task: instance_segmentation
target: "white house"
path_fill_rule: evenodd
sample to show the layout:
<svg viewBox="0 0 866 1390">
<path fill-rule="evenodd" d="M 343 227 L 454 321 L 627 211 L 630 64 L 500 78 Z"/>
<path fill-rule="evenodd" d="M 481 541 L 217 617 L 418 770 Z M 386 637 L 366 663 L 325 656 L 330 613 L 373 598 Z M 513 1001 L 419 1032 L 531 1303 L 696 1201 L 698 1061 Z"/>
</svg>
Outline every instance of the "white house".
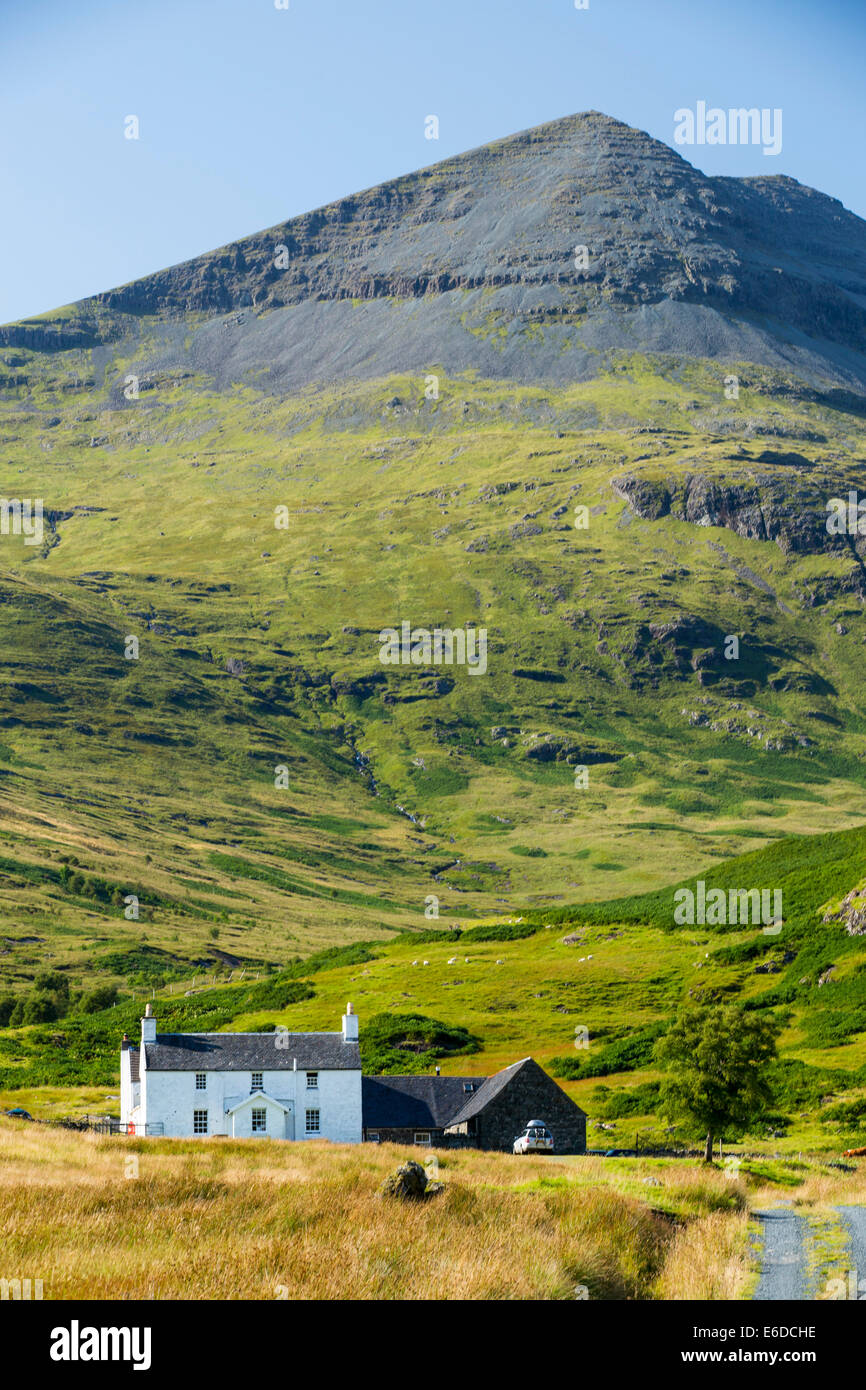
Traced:
<svg viewBox="0 0 866 1390">
<path fill-rule="evenodd" d="M 362 1080 L 357 1017 L 349 1003 L 339 1032 L 303 1033 L 159 1033 L 150 1003 L 141 1022 L 141 1044 L 136 1049 L 125 1035 L 121 1047 L 121 1121 L 133 1133 L 185 1137 L 197 1135 L 262 1136 L 294 1140 L 324 1138 L 339 1142 L 362 1142 Z"/>
</svg>

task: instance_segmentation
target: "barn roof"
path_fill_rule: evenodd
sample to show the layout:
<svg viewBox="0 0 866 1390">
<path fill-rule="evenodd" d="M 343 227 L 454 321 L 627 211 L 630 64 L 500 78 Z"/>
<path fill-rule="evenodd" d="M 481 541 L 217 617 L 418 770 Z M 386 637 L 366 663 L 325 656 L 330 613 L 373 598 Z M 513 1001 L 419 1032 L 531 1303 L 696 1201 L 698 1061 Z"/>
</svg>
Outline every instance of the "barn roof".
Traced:
<svg viewBox="0 0 866 1390">
<path fill-rule="evenodd" d="M 482 1087 L 485 1081 L 484 1077 L 461 1077 L 426 1075 L 403 1075 L 397 1076 L 362 1077 L 363 1126 L 368 1129 L 413 1128 L 428 1130 L 444 1128 L 467 1098 L 466 1086 Z"/>
<path fill-rule="evenodd" d="M 144 1043 L 147 1071 L 261 1071 L 293 1070 L 296 1058 L 298 1070 L 360 1070 L 361 1064 L 358 1042 L 344 1042 L 342 1032 L 304 1033 L 214 1033 L 158 1034 L 155 1043 Z"/>
<path fill-rule="evenodd" d="M 556 1090 L 560 1091 L 563 1099 L 581 1114 L 585 1113 L 531 1056 L 512 1064 L 486 1079 L 484 1083 L 466 1102 L 448 1123 L 448 1128 L 464 1123 L 481 1113 L 518 1075 L 523 1069 L 528 1067 L 537 1073 L 552 1089 L 551 1094 Z"/>
<path fill-rule="evenodd" d="M 461 1108 L 448 1122 L 449 1127 L 465 1122 L 477 1115 L 508 1085 L 522 1068 L 533 1061 L 532 1057 L 527 1057 L 507 1067 L 490 1077 L 486 1078 L 482 1086 L 471 1096 L 467 1098 Z"/>
</svg>

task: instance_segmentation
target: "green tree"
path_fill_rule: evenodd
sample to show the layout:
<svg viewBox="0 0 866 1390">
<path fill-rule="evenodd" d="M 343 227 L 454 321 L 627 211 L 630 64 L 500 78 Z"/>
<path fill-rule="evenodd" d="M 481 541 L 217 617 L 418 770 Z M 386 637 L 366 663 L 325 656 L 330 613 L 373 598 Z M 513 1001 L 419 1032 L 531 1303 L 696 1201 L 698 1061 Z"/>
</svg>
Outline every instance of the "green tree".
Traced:
<svg viewBox="0 0 866 1390">
<path fill-rule="evenodd" d="M 696 1132 L 706 1133 L 705 1162 L 711 1162 L 714 1136 L 740 1134 L 764 1115 L 773 1098 L 767 1069 L 776 1057 L 776 1040 L 781 1027 L 774 1018 L 760 1016 L 737 1005 L 710 1006 L 687 1006 L 681 1010 L 672 1027 L 655 1045 L 654 1058 L 668 1074 L 661 1086 L 660 1112 L 672 1121 L 681 1121 Z"/>
<path fill-rule="evenodd" d="M 86 1014 L 94 1014 L 110 1007 L 117 1001 L 117 987 L 112 985 L 106 985 L 84 994 L 78 1006 L 80 1012 Z"/>
<path fill-rule="evenodd" d="M 34 985 L 36 990 L 53 994 L 68 999 L 70 990 L 69 977 L 60 971 L 44 970 L 36 975 Z"/>
<path fill-rule="evenodd" d="M 25 1025 L 49 1022 L 56 1020 L 58 1012 L 56 1000 L 52 995 L 42 992 L 34 992 L 26 997 L 23 1008 L 21 1022 Z"/>
</svg>

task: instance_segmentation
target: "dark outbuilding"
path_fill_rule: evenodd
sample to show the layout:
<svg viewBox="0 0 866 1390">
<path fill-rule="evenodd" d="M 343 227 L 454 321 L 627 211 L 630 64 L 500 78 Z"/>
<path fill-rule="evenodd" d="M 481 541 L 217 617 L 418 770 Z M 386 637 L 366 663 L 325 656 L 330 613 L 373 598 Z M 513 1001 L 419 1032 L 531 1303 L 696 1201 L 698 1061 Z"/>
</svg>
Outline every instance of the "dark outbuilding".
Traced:
<svg viewBox="0 0 866 1390">
<path fill-rule="evenodd" d="M 583 1153 L 586 1149 L 586 1114 L 530 1056 L 489 1077 L 445 1077 L 437 1075 L 364 1077 L 362 1083 L 364 1140 L 410 1143 L 428 1147 L 466 1146 L 511 1152 L 514 1140 L 532 1117 L 542 1118 L 552 1132 L 557 1153 Z"/>
</svg>

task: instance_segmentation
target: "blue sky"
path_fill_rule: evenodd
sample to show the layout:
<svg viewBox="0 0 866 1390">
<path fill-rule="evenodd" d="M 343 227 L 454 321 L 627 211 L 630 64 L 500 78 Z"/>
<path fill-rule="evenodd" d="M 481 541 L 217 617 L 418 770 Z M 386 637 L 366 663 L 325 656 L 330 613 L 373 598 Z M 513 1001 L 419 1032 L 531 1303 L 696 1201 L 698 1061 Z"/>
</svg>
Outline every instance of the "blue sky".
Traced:
<svg viewBox="0 0 866 1390">
<path fill-rule="evenodd" d="M 865 217 L 866 0 L 589 0 L 589 10 L 575 10 L 574 0 L 293 0 L 287 11 L 265 0 L 0 0 L 0 180 L 4 214 L 0 220 L 0 322 L 48 310 L 190 257 L 357 190 L 543 121 L 594 107 L 673 144 L 674 110 L 697 104 L 783 108 L 783 152 L 773 159 L 752 146 L 708 146 L 680 151 L 709 174 L 785 173 L 834 195 Z M 124 119 L 133 114 L 141 121 L 138 141 L 124 139 Z M 424 139 L 424 119 L 439 116 L 440 140 Z"/>
</svg>

